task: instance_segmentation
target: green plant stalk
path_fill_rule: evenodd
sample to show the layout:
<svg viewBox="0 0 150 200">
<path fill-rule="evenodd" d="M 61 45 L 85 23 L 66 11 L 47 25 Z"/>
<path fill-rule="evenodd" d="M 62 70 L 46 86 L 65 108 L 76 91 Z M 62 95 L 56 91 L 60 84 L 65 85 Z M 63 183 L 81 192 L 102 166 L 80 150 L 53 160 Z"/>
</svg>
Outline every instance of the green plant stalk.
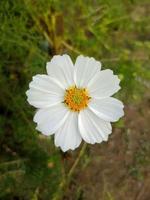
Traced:
<svg viewBox="0 0 150 200">
<path fill-rule="evenodd" d="M 86 149 L 87 145 L 88 144 L 84 143 L 78 155 L 78 156 L 72 166 L 67 176 L 66 177 L 65 179 L 64 177 L 59 186 L 59 188 L 55 195 L 54 196 L 53 200 L 61 200 L 63 198 L 64 194 L 67 189 L 74 174 L 76 168 L 80 161 L 80 160 L 84 154 Z"/>
</svg>

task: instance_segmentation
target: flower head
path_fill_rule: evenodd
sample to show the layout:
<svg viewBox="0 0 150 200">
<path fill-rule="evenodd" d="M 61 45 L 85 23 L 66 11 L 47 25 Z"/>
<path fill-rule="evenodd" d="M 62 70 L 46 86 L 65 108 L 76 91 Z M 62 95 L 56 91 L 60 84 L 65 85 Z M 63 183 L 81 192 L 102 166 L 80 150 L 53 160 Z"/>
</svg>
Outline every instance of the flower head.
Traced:
<svg viewBox="0 0 150 200">
<path fill-rule="evenodd" d="M 79 146 L 82 140 L 92 144 L 108 140 L 108 135 L 112 132 L 111 123 L 109 122 L 114 122 L 124 115 L 122 102 L 112 97 L 110 97 L 120 89 L 119 85 L 120 81 L 116 75 L 114 75 L 112 70 L 101 70 L 101 63 L 92 58 L 82 56 L 78 56 L 74 65 L 68 55 L 55 55 L 47 65 L 47 75 L 37 75 L 33 77 L 33 79 L 29 85 L 29 89 L 26 93 L 28 98 L 29 103 L 38 109 L 34 117 L 34 121 L 37 125 L 36 129 L 45 135 L 50 135 L 55 134 L 55 145 L 60 146 L 63 151 L 71 149 L 73 150 Z"/>
</svg>

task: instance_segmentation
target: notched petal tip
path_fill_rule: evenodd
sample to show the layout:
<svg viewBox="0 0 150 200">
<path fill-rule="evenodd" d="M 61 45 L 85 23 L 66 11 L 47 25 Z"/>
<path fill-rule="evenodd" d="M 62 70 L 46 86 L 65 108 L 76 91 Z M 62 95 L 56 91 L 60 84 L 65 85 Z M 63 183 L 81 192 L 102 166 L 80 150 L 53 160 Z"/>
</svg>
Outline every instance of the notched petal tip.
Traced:
<svg viewBox="0 0 150 200">
<path fill-rule="evenodd" d="M 43 134 L 43 135 L 48 137 L 49 136 L 53 134 L 54 133 L 45 132 L 41 129 L 39 125 L 38 126 L 37 125 L 35 129 Z"/>
<path fill-rule="evenodd" d="M 78 149 L 78 146 L 74 148 L 64 148 L 60 146 L 55 144 L 55 146 L 61 149 L 64 153 L 68 151 L 74 151 L 77 147 Z"/>
<path fill-rule="evenodd" d="M 70 150 L 71 151 L 72 151 L 79 147 L 80 143 L 73 147 L 69 146 L 66 146 L 66 143 L 65 145 L 63 144 L 59 144 L 58 140 L 56 138 L 57 137 L 55 133 L 55 145 L 55 146 L 59 148 L 64 152 L 66 152 Z"/>
</svg>

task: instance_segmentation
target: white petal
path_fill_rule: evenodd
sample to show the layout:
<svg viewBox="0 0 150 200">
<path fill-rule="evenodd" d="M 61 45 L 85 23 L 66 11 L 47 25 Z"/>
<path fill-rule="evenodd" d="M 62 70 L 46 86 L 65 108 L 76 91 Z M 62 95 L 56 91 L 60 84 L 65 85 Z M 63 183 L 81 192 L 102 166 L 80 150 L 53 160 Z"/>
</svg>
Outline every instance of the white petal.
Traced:
<svg viewBox="0 0 150 200">
<path fill-rule="evenodd" d="M 87 87 L 88 87 L 91 96 L 97 98 L 101 98 L 110 96 L 117 92 L 120 88 L 119 84 L 120 82 L 120 81 L 116 75 L 113 75 L 113 71 L 108 69 L 107 70 L 103 70 L 97 73 L 97 75 L 89 82 Z"/>
<path fill-rule="evenodd" d="M 64 152 L 70 149 L 73 150 L 79 146 L 81 142 L 82 139 L 81 138 L 78 127 L 78 114 L 74 112 L 70 112 L 68 117 L 64 124 L 62 125 L 56 133 L 55 136 L 55 144 L 56 146 L 60 146 L 61 148 Z"/>
<path fill-rule="evenodd" d="M 75 73 L 74 77 L 76 85 L 79 87 L 86 87 L 88 82 L 93 78 L 95 74 L 96 74 L 100 71 L 101 67 L 101 63 L 97 61 L 93 58 L 86 57 L 82 56 L 78 56 L 75 64 Z"/>
<path fill-rule="evenodd" d="M 59 85 L 55 79 L 51 78 L 47 75 L 38 75 L 34 76 L 32 81 L 29 85 L 29 89 L 30 88 L 26 93 L 27 97 L 28 97 L 27 99 L 29 103 L 37 108 L 43 108 L 48 107 L 54 105 L 63 101 L 64 94 L 65 92 Z"/>
<path fill-rule="evenodd" d="M 33 120 L 37 123 L 37 127 L 36 129 L 40 131 L 45 135 L 50 135 L 54 133 L 58 130 L 60 126 L 62 126 L 70 112 L 69 109 L 67 109 L 63 103 L 61 103 L 54 106 L 47 108 L 39 109 L 35 115 Z"/>
<path fill-rule="evenodd" d="M 99 143 L 103 141 L 107 141 L 108 140 L 108 136 L 111 132 L 111 125 L 110 123 L 103 120 L 96 116 L 91 110 L 87 109 L 85 109 L 79 113 L 79 119 L 78 124 L 79 122 L 79 127 L 80 133 L 83 139 L 88 143 L 94 144 L 95 143 Z"/>
<path fill-rule="evenodd" d="M 102 119 L 107 121 L 114 122 L 118 120 L 118 119 L 124 115 L 123 107 L 124 107 L 121 101 L 118 100 L 112 97 L 107 97 L 109 98 L 97 99 L 91 99 L 91 102 L 89 104 L 89 108 L 98 116 Z"/>
<path fill-rule="evenodd" d="M 74 69 L 73 64 L 70 57 L 68 55 L 64 55 L 60 56 L 61 55 L 57 55 L 53 57 L 50 62 L 47 63 L 47 67 L 46 65 L 48 76 L 49 74 L 52 78 L 53 77 L 59 81 L 64 89 L 67 89 L 69 85 L 70 86 L 73 86 L 74 84 L 73 76 L 74 72 Z"/>
</svg>

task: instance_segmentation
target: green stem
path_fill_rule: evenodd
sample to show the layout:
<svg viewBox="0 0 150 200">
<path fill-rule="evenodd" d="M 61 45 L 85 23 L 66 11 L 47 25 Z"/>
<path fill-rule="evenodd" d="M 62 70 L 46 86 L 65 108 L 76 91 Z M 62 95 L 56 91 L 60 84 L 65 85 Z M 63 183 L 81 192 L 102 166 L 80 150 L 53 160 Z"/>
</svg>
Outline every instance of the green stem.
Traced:
<svg viewBox="0 0 150 200">
<path fill-rule="evenodd" d="M 68 179 L 69 183 L 75 170 L 80 160 L 84 153 L 87 146 L 87 145 L 88 144 L 84 143 L 80 151 L 78 156 L 75 161 L 68 174 Z"/>
<path fill-rule="evenodd" d="M 55 195 L 54 196 L 53 200 L 61 200 L 63 197 L 66 190 L 67 189 L 70 182 L 77 166 L 79 164 L 80 160 L 84 154 L 87 144 L 85 143 L 84 143 L 78 155 L 78 156 L 72 166 L 67 176 L 66 175 L 66 179 L 63 179 L 60 184 L 59 187 L 59 188 Z"/>
</svg>

